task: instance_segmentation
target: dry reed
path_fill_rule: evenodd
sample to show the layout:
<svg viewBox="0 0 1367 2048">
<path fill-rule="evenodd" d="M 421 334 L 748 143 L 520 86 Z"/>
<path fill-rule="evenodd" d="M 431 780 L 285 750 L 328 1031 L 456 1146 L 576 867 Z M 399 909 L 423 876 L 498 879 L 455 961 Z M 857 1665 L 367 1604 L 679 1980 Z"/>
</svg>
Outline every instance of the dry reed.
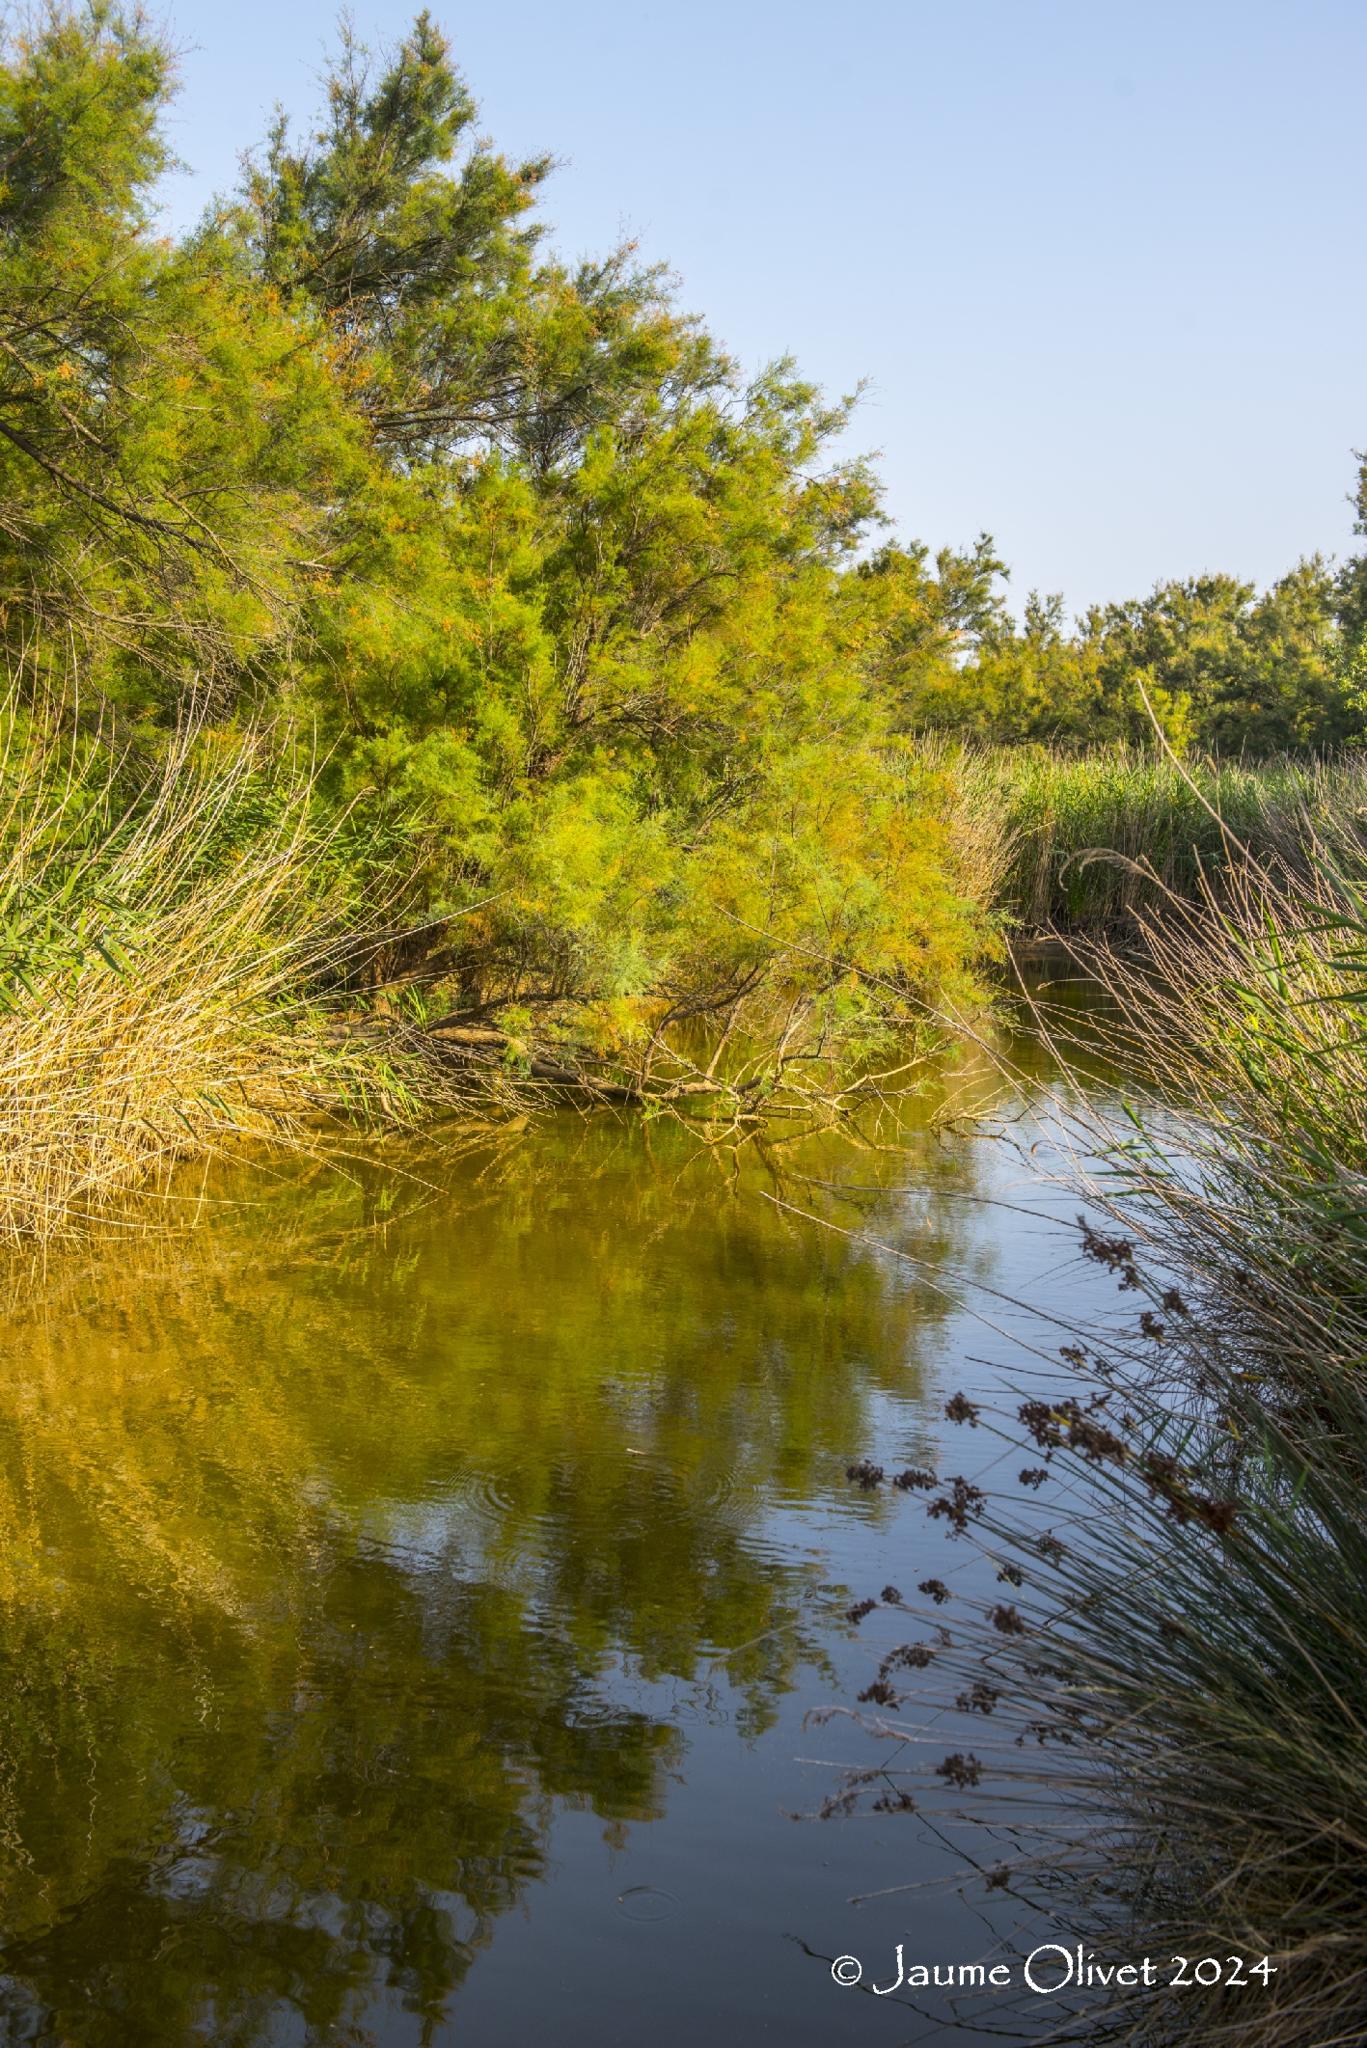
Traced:
<svg viewBox="0 0 1367 2048">
<path fill-rule="evenodd" d="M 1074 1143 L 1073 1185 L 1111 1220 L 1085 1229 L 1084 1250 L 1110 1270 L 1134 1314 L 1104 1337 L 1081 1332 L 1028 1398 L 1005 1408 L 951 1401 L 947 1418 L 997 1435 L 1020 1481 L 989 1488 L 927 1474 L 930 1513 L 984 1551 L 999 1575 L 990 1595 L 958 1599 L 930 1578 L 916 1610 L 930 1653 L 891 1653 L 866 1697 L 906 1749 L 888 1768 L 884 1798 L 943 1805 L 945 1782 L 983 1802 L 959 1812 L 988 1887 L 1045 1908 L 1108 1965 L 1137 1956 L 1202 1958 L 1268 1960 L 1267 1981 L 1189 1981 L 1180 1996 L 1095 1991 L 1050 2002 L 1051 2038 L 1283 2048 L 1348 2048 L 1367 2028 L 1367 964 L 1367 853 L 1344 820 L 1332 854 L 1310 831 L 1303 871 L 1253 858 L 1222 821 L 1224 872 L 1199 879 L 1192 901 L 1162 892 L 1139 919 L 1143 951 L 1077 945 L 1077 958 L 1108 991 L 1122 1096 L 1071 1091 L 1056 1112 Z M 1037 1023 L 1068 1060 L 1068 1027 L 1041 1008 Z"/>
<path fill-rule="evenodd" d="M 132 1226 L 149 1212 L 125 1206 L 131 1190 L 167 1195 L 178 1162 L 246 1141 L 317 1147 L 326 1120 L 379 1114 L 392 1124 L 412 1121 L 433 1077 L 393 1033 L 380 1040 L 338 1028 L 339 995 L 382 924 L 382 908 L 345 890 L 327 826 L 319 822 L 313 766 L 266 733 L 213 739 L 185 730 L 144 773 L 53 713 L 33 714 L 12 696 L 0 710 L 0 1244 L 44 1243 L 73 1230 Z"/>
</svg>

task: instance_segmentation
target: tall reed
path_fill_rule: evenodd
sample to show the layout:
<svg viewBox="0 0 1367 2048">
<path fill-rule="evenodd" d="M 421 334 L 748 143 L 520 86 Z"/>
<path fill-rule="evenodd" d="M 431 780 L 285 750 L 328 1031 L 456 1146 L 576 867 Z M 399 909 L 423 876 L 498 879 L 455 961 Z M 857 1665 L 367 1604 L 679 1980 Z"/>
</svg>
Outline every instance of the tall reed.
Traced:
<svg viewBox="0 0 1367 2048">
<path fill-rule="evenodd" d="M 1250 850 L 1265 869 L 1305 875 L 1308 846 L 1348 847 L 1367 825 L 1367 761 L 1357 755 L 1252 760 L 1201 758 L 1180 765 L 1160 753 L 1117 744 L 1076 754 L 1037 746 L 962 751 L 957 757 L 957 780 L 965 813 L 989 812 L 999 819 L 1010 849 L 999 898 L 1026 930 L 1103 933 L 1127 930 L 1174 895 L 1195 901 L 1230 868 L 1233 842 Z"/>
<path fill-rule="evenodd" d="M 1086 1226 L 1083 1248 L 1112 1272 L 1134 1319 L 1105 1339 L 1081 1334 L 1030 1398 L 996 1411 L 951 1401 L 949 1419 L 998 1433 L 1021 1480 L 992 1493 L 937 1479 L 930 1510 L 982 1546 L 1000 1574 L 989 1597 L 928 1604 L 922 1618 L 948 1633 L 880 1673 L 883 1721 L 916 1747 L 903 1790 L 924 1801 L 926 1785 L 996 1788 L 989 1885 L 1046 1906 L 1110 1963 L 1148 1953 L 1170 1977 L 1169 1957 L 1268 1960 L 1266 1981 L 1188 1983 L 1179 1996 L 1143 1989 L 1059 1999 L 1052 2038 L 1254 2044 L 1254 2048 L 1344 2048 L 1367 2033 L 1367 898 L 1367 855 L 1344 835 L 1333 860 L 1321 848 L 1298 878 L 1229 844 L 1223 876 L 1199 881 L 1194 900 L 1140 913 L 1142 957 L 1100 945 L 1076 950 L 1110 995 L 1125 1101 L 1061 1105 L 1077 1147 L 1074 1185 L 1112 1220 Z"/>
<path fill-rule="evenodd" d="M 333 858 L 335 829 L 321 821 L 311 763 L 263 732 L 228 738 L 182 733 L 147 769 L 43 706 L 34 712 L 12 695 L 0 709 L 0 1244 L 41 1243 L 72 1229 L 114 1225 L 117 1203 L 134 1188 L 165 1194 L 176 1163 L 242 1139 L 315 1145 L 320 1120 L 376 1110 L 402 1123 L 417 1113 L 419 1073 L 396 1040 L 383 1043 L 336 1028 L 337 994 L 381 921 L 382 908 L 345 880 L 349 869 Z"/>
</svg>

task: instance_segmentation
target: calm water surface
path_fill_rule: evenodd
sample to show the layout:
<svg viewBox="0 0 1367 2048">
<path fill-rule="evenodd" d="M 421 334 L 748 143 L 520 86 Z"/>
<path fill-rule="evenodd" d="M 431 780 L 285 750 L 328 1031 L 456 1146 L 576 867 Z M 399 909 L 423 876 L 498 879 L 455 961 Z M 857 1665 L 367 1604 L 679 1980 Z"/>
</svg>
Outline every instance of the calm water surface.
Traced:
<svg viewBox="0 0 1367 2048">
<path fill-rule="evenodd" d="M 851 1599 L 965 1563 L 915 1496 L 859 1493 L 844 1476 L 851 1458 L 936 1465 L 972 1471 L 973 1443 L 941 1418 L 947 1393 L 1013 1380 L 1020 1352 L 955 1302 L 985 1287 L 1075 1308 L 1087 1284 L 1047 1193 L 1007 1146 L 943 1116 L 1000 1095 L 984 1061 L 964 1054 L 936 1081 L 890 1151 L 830 1141 L 720 1155 L 673 1126 L 562 1115 L 497 1161 L 426 1155 L 407 1179 L 385 1163 L 212 1184 L 194 1238 L 84 1254 L 8 1317 L 0 1402 L 0 1897 L 0 2040 L 17 2044 L 568 2044 L 885 2044 L 946 2038 L 944 2004 L 915 2009 L 834 1986 L 828 1958 L 851 1951 L 884 1983 L 895 1942 L 926 1961 L 973 1961 L 1022 1928 L 1018 1909 L 964 1902 L 952 1880 L 961 1862 L 919 1818 L 802 1822 L 836 1782 L 826 1760 L 862 1761 L 876 1752 L 849 1722 L 803 1728 L 811 1707 L 850 1702 L 899 1628 L 845 1620 Z M 785 1212 L 775 1194 L 913 1260 Z M 852 1896 L 913 1885 L 861 1906 Z"/>
</svg>

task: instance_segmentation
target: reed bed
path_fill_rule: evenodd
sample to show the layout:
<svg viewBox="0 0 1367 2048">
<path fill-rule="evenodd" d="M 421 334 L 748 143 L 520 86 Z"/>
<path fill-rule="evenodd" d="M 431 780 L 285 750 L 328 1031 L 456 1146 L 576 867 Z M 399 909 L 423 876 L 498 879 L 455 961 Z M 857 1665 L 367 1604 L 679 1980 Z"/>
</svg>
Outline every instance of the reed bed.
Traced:
<svg viewBox="0 0 1367 2048">
<path fill-rule="evenodd" d="M 146 769 L 58 716 L 31 712 L 13 697 L 0 710 L 0 1245 L 43 1244 L 74 1230 L 127 1228 L 147 1219 L 147 1205 L 125 1206 L 131 1191 L 168 1197 L 174 1171 L 188 1156 L 213 1154 L 245 1140 L 316 1149 L 328 1127 L 381 1115 L 389 1125 L 410 1123 L 445 1085 L 392 1031 L 381 1040 L 339 1026 L 348 986 L 384 927 L 384 908 L 349 880 L 355 865 L 335 859 L 338 823 L 322 819 L 312 764 L 268 733 L 210 738 L 187 730 Z"/>
<path fill-rule="evenodd" d="M 1090 1991 L 1050 2001 L 1050 2039 L 1338 2048 L 1367 2039 L 1367 899 L 1367 853 L 1343 834 L 1334 858 L 1321 847 L 1299 876 L 1230 844 L 1223 874 L 1139 917 L 1142 951 L 1078 944 L 1078 961 L 1103 982 L 1115 1009 L 1111 1053 L 1125 1075 L 1122 1108 L 1067 1105 L 1078 1160 L 1073 1183 L 1094 1204 L 1082 1249 L 1109 1270 L 1133 1314 L 1119 1334 L 1079 1334 L 1025 1399 L 999 1411 L 951 1400 L 949 1420 L 998 1435 L 1018 1483 L 979 1492 L 945 1476 L 931 1479 L 930 1511 L 983 1550 L 998 1570 L 992 1599 L 908 1602 L 926 1634 L 908 1655 L 894 1650 L 874 1683 L 881 1724 L 912 1746 L 887 1774 L 901 1796 L 944 1809 L 946 1782 L 968 1796 L 959 1817 L 979 1824 L 974 1860 L 990 1888 L 1042 1905 L 1107 1965 L 1149 1954 L 1170 1978 L 1169 1958 L 1219 1959 L 1221 1982 L 1189 1978 L 1181 1993 Z M 1267 1972 L 1224 1982 L 1234 1956 Z M 1039 1023 L 1068 1052 L 1066 1030 L 1041 1010 Z"/>
<path fill-rule="evenodd" d="M 1367 827 L 1367 761 L 1360 755 L 1276 758 L 1260 761 L 1210 757 L 1179 763 L 1160 752 L 1118 745 L 1078 753 L 1035 746 L 961 751 L 956 758 L 956 778 L 964 815 L 998 818 L 1009 848 L 998 899 L 1027 932 L 1133 933 L 1140 919 L 1178 898 L 1195 902 L 1228 871 L 1238 848 L 1247 849 L 1269 873 L 1307 877 L 1309 847 L 1349 852 Z"/>
</svg>

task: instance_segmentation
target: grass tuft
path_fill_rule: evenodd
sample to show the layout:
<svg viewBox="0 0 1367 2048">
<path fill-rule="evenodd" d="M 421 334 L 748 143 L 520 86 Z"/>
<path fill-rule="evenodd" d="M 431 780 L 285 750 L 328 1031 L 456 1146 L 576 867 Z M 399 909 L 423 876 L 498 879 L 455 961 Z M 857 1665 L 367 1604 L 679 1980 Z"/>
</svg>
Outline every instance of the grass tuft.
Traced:
<svg viewBox="0 0 1367 2048">
<path fill-rule="evenodd" d="M 1083 1250 L 1111 1273 L 1131 1314 L 1122 1330 L 1072 1341 L 1033 1398 L 1001 1411 L 951 1401 L 947 1416 L 999 1434 L 1017 1483 L 989 1492 L 946 1477 L 927 1507 L 983 1549 L 995 1567 L 994 1592 L 932 1611 L 951 1626 L 929 1680 L 898 1680 L 897 1653 L 885 1661 L 882 1721 L 915 1747 L 908 1775 L 924 1801 L 940 1753 L 968 1722 L 995 1846 L 987 1884 L 1047 1908 L 1103 1957 L 1269 1958 L 1269 1980 L 1082 1997 L 1069 2025 L 1089 2041 L 1239 2043 L 1241 2048 L 1332 2048 L 1362 2039 L 1367 2002 L 1367 889 L 1367 851 L 1341 819 L 1334 853 L 1311 846 L 1302 866 L 1231 855 L 1221 875 L 1199 878 L 1191 899 L 1136 910 L 1140 947 L 1077 943 L 1075 953 L 1111 998 L 1110 1052 L 1124 1079 L 1122 1098 L 1078 1089 L 1060 1107 L 1076 1141 L 1077 1187 L 1111 1220 L 1084 1226 Z"/>
<path fill-rule="evenodd" d="M 345 880 L 355 865 L 334 859 L 336 829 L 321 818 L 311 766 L 266 732 L 233 737 L 182 734 L 150 771 L 11 697 L 0 709 L 0 1245 L 43 1244 L 72 1230 L 130 1225 L 148 1211 L 119 1209 L 132 1190 L 165 1195 L 177 1163 L 247 1141 L 317 1148 L 327 1122 L 382 1117 L 389 1125 L 411 1122 L 441 1086 L 394 1032 L 380 1038 L 343 1027 L 348 988 L 382 924 L 382 908 Z"/>
</svg>

